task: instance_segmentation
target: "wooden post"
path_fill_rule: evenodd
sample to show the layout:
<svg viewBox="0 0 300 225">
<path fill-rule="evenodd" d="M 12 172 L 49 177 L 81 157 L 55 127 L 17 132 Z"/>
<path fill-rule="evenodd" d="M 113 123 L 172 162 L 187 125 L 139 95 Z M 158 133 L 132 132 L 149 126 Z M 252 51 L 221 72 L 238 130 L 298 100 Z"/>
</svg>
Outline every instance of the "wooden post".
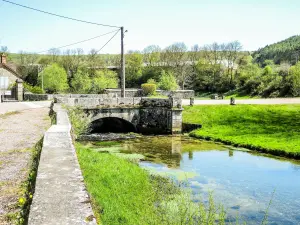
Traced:
<svg viewBox="0 0 300 225">
<path fill-rule="evenodd" d="M 125 63 L 124 46 L 124 27 L 121 27 L 121 97 L 125 97 Z"/>
</svg>

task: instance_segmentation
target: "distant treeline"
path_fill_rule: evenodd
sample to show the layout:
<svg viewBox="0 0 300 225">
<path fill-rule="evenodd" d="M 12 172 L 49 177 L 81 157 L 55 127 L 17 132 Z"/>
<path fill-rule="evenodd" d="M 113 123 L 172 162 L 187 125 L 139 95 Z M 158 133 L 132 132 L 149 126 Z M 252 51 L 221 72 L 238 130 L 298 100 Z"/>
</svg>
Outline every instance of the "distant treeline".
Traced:
<svg viewBox="0 0 300 225">
<path fill-rule="evenodd" d="M 143 51 L 129 51 L 126 55 L 126 84 L 127 88 L 139 87 L 144 83 L 152 83 L 163 89 L 192 89 L 199 93 L 232 93 L 236 92 L 246 95 L 269 97 L 286 96 L 300 96 L 300 64 L 292 66 L 296 61 L 283 60 L 288 58 L 293 59 L 292 53 L 288 53 L 288 49 L 294 53 L 299 35 L 282 42 L 268 46 L 253 53 L 243 51 L 241 43 L 237 41 L 226 43 L 214 43 L 203 46 L 195 45 L 189 48 L 183 43 L 175 43 L 163 49 L 156 45 L 147 46 Z M 100 55 L 94 50 L 85 55 L 81 49 L 68 50 L 61 52 L 56 49 L 51 49 L 47 55 L 28 54 L 23 52 L 17 55 L 11 54 L 11 59 L 19 65 L 19 71 L 23 75 L 23 79 L 33 86 L 40 85 L 37 76 L 37 63 L 41 71 L 53 64 L 64 69 L 67 77 L 67 85 L 63 86 L 65 91 L 95 93 L 103 90 L 103 87 L 118 86 L 118 74 L 120 66 L 120 55 Z M 276 46 L 291 46 L 283 47 L 282 56 L 279 60 L 279 49 L 275 55 Z M 105 81 L 105 77 L 117 79 L 112 81 Z M 108 85 L 97 87 L 104 82 Z M 83 83 L 87 84 L 84 88 L 79 84 Z M 278 58 L 272 58 L 272 54 Z"/>
<path fill-rule="evenodd" d="M 253 55 L 254 61 L 258 63 L 263 66 L 266 59 L 267 60 L 272 60 L 275 64 L 288 63 L 293 65 L 294 64 L 299 61 L 300 57 L 300 36 L 292 36 L 292 37 L 274 44 L 269 45 L 254 52 Z"/>
</svg>

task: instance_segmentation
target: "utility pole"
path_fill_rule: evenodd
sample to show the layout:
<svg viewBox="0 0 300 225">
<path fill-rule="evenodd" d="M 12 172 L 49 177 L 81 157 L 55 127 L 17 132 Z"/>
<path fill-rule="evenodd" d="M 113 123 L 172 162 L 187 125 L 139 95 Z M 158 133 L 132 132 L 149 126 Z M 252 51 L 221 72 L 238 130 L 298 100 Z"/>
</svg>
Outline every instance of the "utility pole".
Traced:
<svg viewBox="0 0 300 225">
<path fill-rule="evenodd" d="M 125 97 L 125 64 L 124 47 L 124 27 L 121 27 L 121 97 Z"/>
</svg>

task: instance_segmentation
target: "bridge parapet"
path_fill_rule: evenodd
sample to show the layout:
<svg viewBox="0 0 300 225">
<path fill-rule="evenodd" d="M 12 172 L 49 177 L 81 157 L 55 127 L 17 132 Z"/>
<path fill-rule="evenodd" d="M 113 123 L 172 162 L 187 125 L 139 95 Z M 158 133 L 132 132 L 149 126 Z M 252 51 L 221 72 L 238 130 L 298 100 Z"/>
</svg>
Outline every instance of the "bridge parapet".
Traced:
<svg viewBox="0 0 300 225">
<path fill-rule="evenodd" d="M 54 102 L 71 106 L 79 106 L 83 108 L 87 115 L 91 116 L 91 120 L 95 126 L 103 124 L 103 119 L 108 118 L 117 118 L 128 121 L 136 128 L 135 130 L 142 133 L 181 133 L 182 129 L 182 100 L 175 98 L 161 99 L 138 97 L 124 98 L 85 98 L 63 97 L 56 97 Z"/>
<path fill-rule="evenodd" d="M 84 108 L 92 108 L 96 107 L 97 108 L 120 107 L 130 107 L 153 108 L 166 108 L 170 109 L 173 108 L 177 108 L 182 109 L 182 100 L 177 98 L 171 98 L 165 99 L 157 98 L 134 97 L 122 98 L 92 98 L 70 97 L 55 97 L 54 100 L 57 103 L 63 104 L 71 106 L 80 106 Z"/>
</svg>

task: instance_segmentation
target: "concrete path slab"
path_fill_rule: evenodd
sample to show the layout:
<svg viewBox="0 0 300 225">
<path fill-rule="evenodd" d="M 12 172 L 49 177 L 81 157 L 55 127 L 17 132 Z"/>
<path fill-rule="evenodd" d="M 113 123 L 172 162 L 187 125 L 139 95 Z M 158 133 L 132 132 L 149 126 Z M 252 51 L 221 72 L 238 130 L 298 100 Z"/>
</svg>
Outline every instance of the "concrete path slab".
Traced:
<svg viewBox="0 0 300 225">
<path fill-rule="evenodd" d="M 57 125 L 53 125 L 45 134 L 43 146 L 38 172 L 35 191 L 29 217 L 29 225 L 57 225 L 55 224 L 70 225 L 96 224 L 88 195 L 86 191 L 83 179 L 70 133 L 71 126 L 66 111 L 58 109 L 57 114 Z"/>
</svg>

